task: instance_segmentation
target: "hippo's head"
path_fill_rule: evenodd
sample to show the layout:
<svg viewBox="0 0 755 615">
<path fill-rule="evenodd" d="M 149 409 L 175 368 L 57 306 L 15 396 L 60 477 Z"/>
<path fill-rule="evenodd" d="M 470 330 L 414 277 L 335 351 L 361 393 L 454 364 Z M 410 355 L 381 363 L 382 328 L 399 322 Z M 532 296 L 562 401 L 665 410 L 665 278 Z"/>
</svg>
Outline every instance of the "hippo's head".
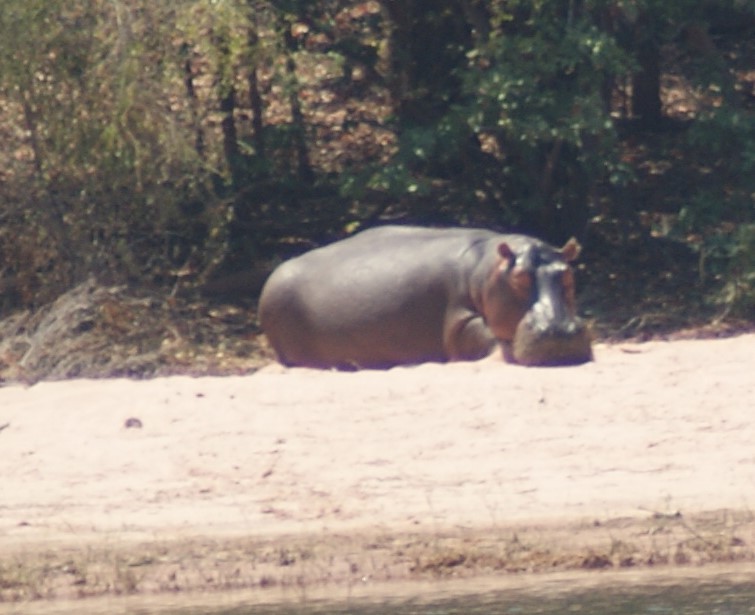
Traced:
<svg viewBox="0 0 755 615">
<path fill-rule="evenodd" d="M 528 239 L 519 245 L 513 246 L 504 241 L 498 245 L 499 264 L 495 277 L 495 284 L 488 286 L 486 313 L 488 325 L 502 342 L 506 360 L 525 365 L 538 366 L 579 364 L 592 360 L 591 336 L 585 322 L 576 315 L 574 275 L 569 263 L 577 258 L 582 248 L 573 237 L 559 250 L 539 241 Z"/>
</svg>

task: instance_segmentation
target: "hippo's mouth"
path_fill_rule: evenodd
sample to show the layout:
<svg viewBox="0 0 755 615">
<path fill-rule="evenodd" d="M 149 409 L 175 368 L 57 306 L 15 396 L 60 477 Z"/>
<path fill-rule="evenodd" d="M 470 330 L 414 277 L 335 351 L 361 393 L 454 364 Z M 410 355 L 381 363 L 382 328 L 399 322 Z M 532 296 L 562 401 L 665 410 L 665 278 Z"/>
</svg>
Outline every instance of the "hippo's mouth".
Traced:
<svg viewBox="0 0 755 615">
<path fill-rule="evenodd" d="M 593 360 L 593 356 L 591 344 L 591 336 L 588 328 L 582 320 L 576 318 L 559 325 L 540 326 L 530 312 L 518 325 L 513 340 L 505 349 L 505 356 L 508 361 L 527 366 L 560 366 L 581 364 Z"/>
</svg>

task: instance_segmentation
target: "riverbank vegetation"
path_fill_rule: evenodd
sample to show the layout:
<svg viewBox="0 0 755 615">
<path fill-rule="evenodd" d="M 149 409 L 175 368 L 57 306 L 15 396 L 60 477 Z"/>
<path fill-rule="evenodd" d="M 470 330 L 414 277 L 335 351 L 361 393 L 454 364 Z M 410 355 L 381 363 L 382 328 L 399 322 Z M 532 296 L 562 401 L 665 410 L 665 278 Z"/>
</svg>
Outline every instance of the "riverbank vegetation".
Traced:
<svg viewBox="0 0 755 615">
<path fill-rule="evenodd" d="M 0 202 L 0 307 L 4 314 L 44 306 L 87 279 L 149 291 L 170 305 L 204 295 L 253 301 L 265 275 L 278 260 L 377 223 L 464 224 L 532 233 L 558 243 L 575 234 L 586 247 L 579 280 L 582 304 L 600 336 L 641 336 L 700 324 L 752 318 L 755 308 L 755 48 L 755 5 L 751 0 L 659 1 L 573 0 L 546 3 L 509 1 L 180 0 L 174 2 L 63 0 L 6 0 L 0 18 L 0 126 L 3 142 Z"/>
</svg>

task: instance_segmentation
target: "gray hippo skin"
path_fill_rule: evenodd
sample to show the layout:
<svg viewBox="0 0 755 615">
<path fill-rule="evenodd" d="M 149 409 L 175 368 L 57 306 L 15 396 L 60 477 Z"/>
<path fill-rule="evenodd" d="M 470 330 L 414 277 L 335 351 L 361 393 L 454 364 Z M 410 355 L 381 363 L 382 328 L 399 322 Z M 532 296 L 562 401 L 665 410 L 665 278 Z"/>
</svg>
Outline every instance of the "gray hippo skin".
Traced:
<svg viewBox="0 0 755 615">
<path fill-rule="evenodd" d="M 262 290 L 259 308 L 260 322 L 282 364 L 336 369 L 387 368 L 395 365 L 481 359 L 502 345 L 506 360 L 528 365 L 556 365 L 581 363 L 592 359 L 590 333 L 576 314 L 573 273 L 568 263 L 578 257 L 580 246 L 573 238 L 560 250 L 529 236 L 497 233 L 480 229 L 434 229 L 415 227 L 386 226 L 368 230 L 283 263 L 273 272 Z"/>
</svg>

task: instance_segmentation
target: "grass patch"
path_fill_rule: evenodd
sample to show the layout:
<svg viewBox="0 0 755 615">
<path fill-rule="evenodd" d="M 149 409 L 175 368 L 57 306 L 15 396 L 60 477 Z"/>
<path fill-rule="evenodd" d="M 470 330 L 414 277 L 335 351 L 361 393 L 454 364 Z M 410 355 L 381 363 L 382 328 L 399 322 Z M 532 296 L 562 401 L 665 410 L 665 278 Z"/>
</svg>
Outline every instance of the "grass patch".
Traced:
<svg viewBox="0 0 755 615">
<path fill-rule="evenodd" d="M 23 551 L 0 553 L 0 602 L 131 594 L 148 594 L 239 589 L 304 588 L 332 585 L 349 586 L 362 583 L 475 577 L 481 575 L 535 574 L 571 570 L 596 570 L 658 566 L 683 566 L 755 560 L 755 516 L 749 512 L 720 511 L 690 516 L 648 514 L 647 518 L 617 519 L 565 525 L 527 525 L 419 533 L 325 534 L 266 539 L 245 537 L 181 539 L 136 543 L 69 546 L 53 549 L 42 544 L 35 548 L 23 544 Z"/>
</svg>

